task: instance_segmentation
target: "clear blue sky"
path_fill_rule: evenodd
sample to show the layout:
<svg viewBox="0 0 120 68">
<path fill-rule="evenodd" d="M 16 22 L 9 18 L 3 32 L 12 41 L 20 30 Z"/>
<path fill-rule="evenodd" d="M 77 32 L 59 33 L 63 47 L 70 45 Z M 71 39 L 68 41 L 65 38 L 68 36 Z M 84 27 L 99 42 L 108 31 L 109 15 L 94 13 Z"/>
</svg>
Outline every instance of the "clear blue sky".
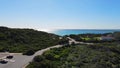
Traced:
<svg viewBox="0 0 120 68">
<path fill-rule="evenodd" d="M 120 0 L 0 0 L 0 26 L 14 27 L 17 28 L 26 28 L 43 29 L 80 29 L 120 29 Z"/>
</svg>

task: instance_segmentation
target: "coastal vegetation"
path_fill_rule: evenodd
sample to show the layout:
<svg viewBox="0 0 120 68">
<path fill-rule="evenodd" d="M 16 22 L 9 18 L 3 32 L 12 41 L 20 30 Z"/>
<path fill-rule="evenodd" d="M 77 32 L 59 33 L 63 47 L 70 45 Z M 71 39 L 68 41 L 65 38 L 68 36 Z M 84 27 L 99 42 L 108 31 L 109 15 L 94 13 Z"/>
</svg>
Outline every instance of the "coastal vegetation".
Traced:
<svg viewBox="0 0 120 68">
<path fill-rule="evenodd" d="M 30 64 L 25 68 L 120 68 L 120 44 L 116 43 L 103 43 L 105 44 L 100 43 L 102 44 L 88 45 L 76 45 L 66 46 L 59 48 L 52 49 L 48 51 L 46 51 L 43 55 L 39 55 L 35 57 L 34 58 L 32 62 L 30 62 Z"/>
<path fill-rule="evenodd" d="M 60 48 L 55 48 L 45 52 L 45 53 L 42 54 L 44 55 L 39 55 L 35 57 L 34 58 L 32 62 L 30 62 L 30 64 L 25 68 L 120 68 L 120 43 L 119 45 L 120 39 L 120 32 L 116 32 L 114 33 L 97 34 L 88 34 L 70 35 L 62 36 L 65 38 L 69 37 L 76 40 L 77 41 L 86 43 L 89 42 L 94 43 L 92 44 L 85 45 L 81 44 L 77 44 L 73 43 L 74 44 L 64 46 Z"/>
<path fill-rule="evenodd" d="M 82 34 L 74 35 L 76 34 L 66 35 L 66 37 L 68 37 L 72 38 L 77 41 L 84 42 L 97 43 L 111 42 L 113 42 L 120 41 L 120 32 L 113 32 L 115 33 L 111 33 L 97 34 L 92 34 L 88 33 L 86 34 Z"/>
<path fill-rule="evenodd" d="M 35 51 L 48 47 L 53 46 L 59 43 L 60 43 L 59 36 L 57 35 L 52 34 L 48 33 L 35 30 L 31 29 L 22 29 L 12 28 L 4 27 L 0 27 L 0 52 L 6 52 L 4 51 L 13 52 L 20 52 L 18 53 L 22 52 L 22 53 L 30 55 L 30 54 L 34 54 Z"/>
<path fill-rule="evenodd" d="M 16 28 L 0 27 L 0 52 L 10 52 L 23 53 L 23 55 L 33 55 L 36 51 L 52 46 L 59 44 L 61 45 L 65 45 L 64 47 L 51 49 L 47 51 L 41 55 L 36 56 L 33 60 L 26 68 L 120 68 L 120 32 L 109 33 L 101 34 L 85 34 L 71 35 L 61 36 L 63 37 L 53 34 L 44 32 L 31 29 L 20 29 Z M 87 43 L 89 42 L 94 44 L 85 45 L 81 44 L 75 44 L 75 42 L 72 42 L 71 46 L 69 43 L 70 39 L 68 39 L 69 37 L 75 40 L 75 41 Z"/>
</svg>

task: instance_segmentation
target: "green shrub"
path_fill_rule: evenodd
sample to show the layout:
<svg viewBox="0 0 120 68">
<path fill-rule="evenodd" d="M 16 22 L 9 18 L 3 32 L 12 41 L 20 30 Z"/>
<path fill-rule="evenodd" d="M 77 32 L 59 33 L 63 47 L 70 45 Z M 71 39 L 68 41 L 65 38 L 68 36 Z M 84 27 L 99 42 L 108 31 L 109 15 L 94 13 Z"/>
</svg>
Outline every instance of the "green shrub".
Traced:
<svg viewBox="0 0 120 68">
<path fill-rule="evenodd" d="M 22 54 L 24 55 L 28 55 L 29 56 L 34 54 L 36 52 L 33 50 L 28 50 Z"/>
</svg>

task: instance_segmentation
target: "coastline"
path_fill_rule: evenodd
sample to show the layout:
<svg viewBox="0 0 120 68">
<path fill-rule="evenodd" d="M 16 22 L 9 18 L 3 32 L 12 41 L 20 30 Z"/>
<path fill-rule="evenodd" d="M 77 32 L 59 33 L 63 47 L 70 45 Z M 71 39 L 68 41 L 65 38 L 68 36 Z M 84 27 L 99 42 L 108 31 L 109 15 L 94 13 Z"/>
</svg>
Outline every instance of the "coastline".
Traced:
<svg viewBox="0 0 120 68">
<path fill-rule="evenodd" d="M 48 31 L 48 33 L 53 33 L 61 36 L 73 34 L 102 34 L 107 33 L 120 32 L 120 29 L 57 29 L 53 31 L 51 30 L 52 31 Z"/>
</svg>

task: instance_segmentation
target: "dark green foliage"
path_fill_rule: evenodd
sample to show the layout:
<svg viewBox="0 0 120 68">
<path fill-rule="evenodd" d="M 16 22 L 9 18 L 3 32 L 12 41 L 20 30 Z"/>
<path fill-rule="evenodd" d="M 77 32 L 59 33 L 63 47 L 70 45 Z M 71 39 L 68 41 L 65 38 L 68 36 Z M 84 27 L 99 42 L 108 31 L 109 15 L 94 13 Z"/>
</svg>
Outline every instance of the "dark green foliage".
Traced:
<svg viewBox="0 0 120 68">
<path fill-rule="evenodd" d="M 82 41 L 82 38 L 78 35 L 71 34 L 70 36 L 69 34 L 69 37 L 75 39 L 77 41 Z"/>
<path fill-rule="evenodd" d="M 23 51 L 23 55 L 28 55 L 29 56 L 34 54 L 36 52 L 33 50 L 28 50 L 24 52 Z"/>
<path fill-rule="evenodd" d="M 39 62 L 44 60 L 44 57 L 42 56 L 35 56 L 33 60 L 35 62 Z"/>
<path fill-rule="evenodd" d="M 52 63 L 50 62 L 52 61 L 46 60 L 42 61 L 40 63 L 36 62 L 31 62 L 30 64 L 31 66 L 26 67 L 28 68 L 56 68 L 54 64 Z"/>
<path fill-rule="evenodd" d="M 120 32 L 116 32 L 113 34 L 116 39 L 120 41 Z"/>
<path fill-rule="evenodd" d="M 69 39 L 65 38 L 67 37 L 61 37 L 63 38 L 59 40 L 59 44 L 64 45 L 64 44 L 68 44 L 69 43 Z"/>
<path fill-rule="evenodd" d="M 58 44 L 59 40 L 59 36 L 52 34 L 51 34 L 44 32 L 39 31 L 31 29 L 15 29 L 4 27 L 0 27 L 0 50 L 1 52 L 5 51 L 14 52 L 26 52 L 31 49 L 35 51 L 51 46 L 53 46 L 57 44 Z"/>
<path fill-rule="evenodd" d="M 104 43 L 104 44 L 88 45 L 78 45 L 67 47 L 64 46 L 64 47 L 52 49 L 48 51 L 47 51 L 41 56 L 37 56 L 37 58 L 32 61 L 31 64 L 28 65 L 27 68 L 119 68 L 120 66 L 120 55 L 119 53 L 120 49 L 120 45 L 116 43 L 108 44 L 110 43 Z M 36 59 L 39 60 L 41 61 L 36 61 Z M 42 61 L 41 59 L 42 56 Z"/>
</svg>

